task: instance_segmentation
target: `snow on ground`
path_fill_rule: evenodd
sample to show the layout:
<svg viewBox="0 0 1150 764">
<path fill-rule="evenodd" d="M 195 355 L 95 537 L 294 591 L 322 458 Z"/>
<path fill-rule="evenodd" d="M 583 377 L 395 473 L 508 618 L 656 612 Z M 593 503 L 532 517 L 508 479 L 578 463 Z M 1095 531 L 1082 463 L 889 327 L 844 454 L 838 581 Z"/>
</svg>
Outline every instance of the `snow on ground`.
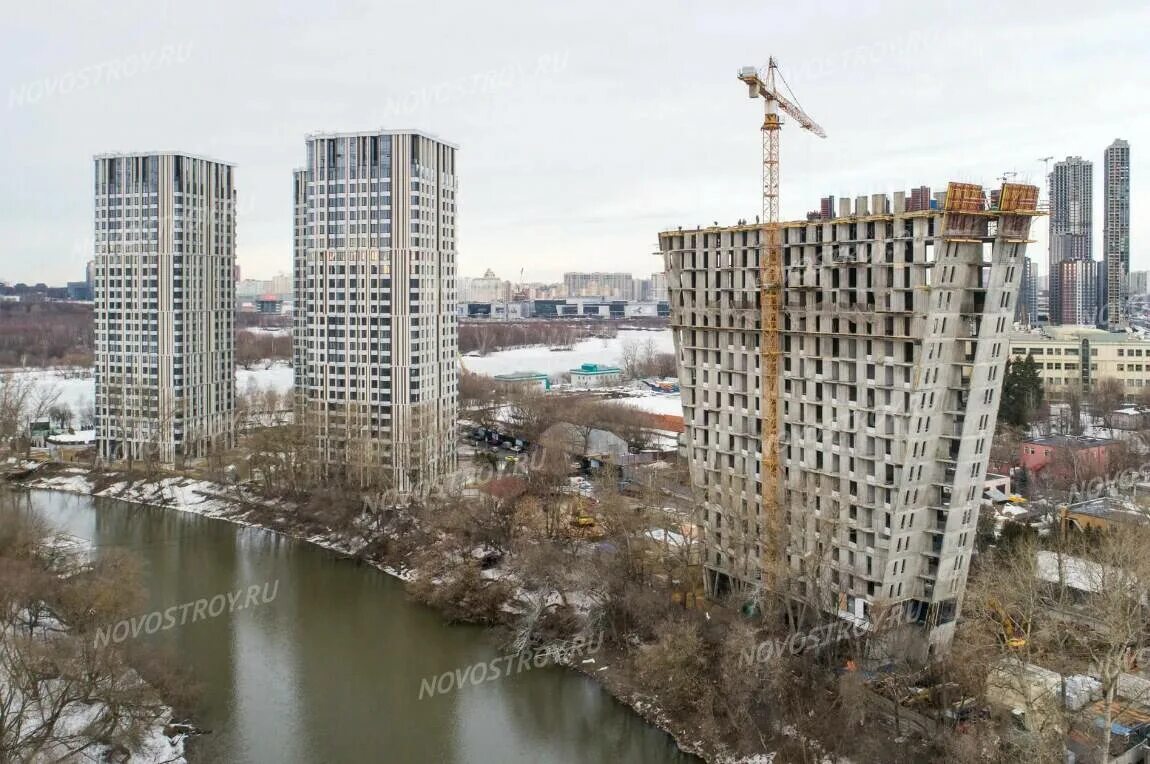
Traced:
<svg viewBox="0 0 1150 764">
<path fill-rule="evenodd" d="M 58 403 L 66 403 L 77 415 L 87 407 L 94 405 L 95 391 L 95 382 L 92 370 L 38 368 L 13 372 L 17 377 L 31 377 L 46 391 L 60 391 Z M 238 392 L 245 392 L 252 379 L 261 390 L 273 386 L 280 394 L 291 390 L 293 382 L 293 369 L 284 362 L 276 362 L 269 368 L 237 369 L 236 374 Z"/>
<path fill-rule="evenodd" d="M 568 372 L 584 363 L 595 363 L 616 365 L 620 363 L 623 348 L 626 343 L 638 343 L 641 348 L 651 341 L 656 353 L 674 353 L 674 347 L 671 329 L 655 331 L 631 330 L 620 330 L 615 338 L 606 339 L 592 338 L 575 343 L 571 350 L 551 351 L 546 346 L 536 346 L 499 351 L 480 357 L 465 356 L 462 360 L 463 367 L 469 371 L 490 375 L 504 374 L 519 371 L 536 371 L 550 375 Z"/>
<path fill-rule="evenodd" d="M 93 429 L 86 429 L 77 431 L 73 433 L 61 433 L 50 436 L 49 442 L 57 444 L 87 444 L 94 443 L 96 438 L 96 431 Z"/>
<path fill-rule="evenodd" d="M 500 351 L 481 357 L 463 357 L 462 364 L 469 371 L 492 375 L 528 370 L 552 374 L 566 373 L 584 363 L 619 365 L 625 343 L 635 343 L 644 348 L 650 342 L 655 353 L 673 353 L 674 348 L 671 330 L 666 329 L 657 331 L 621 330 L 615 338 L 583 340 L 575 344 L 571 350 L 551 351 L 544 345 Z M 94 377 L 91 369 L 61 369 L 39 368 L 17 371 L 16 375 L 33 377 L 48 389 L 60 391 L 60 402 L 67 403 L 74 412 L 79 412 L 94 404 Z M 261 389 L 273 388 L 282 393 L 289 391 L 293 383 L 293 369 L 284 362 L 276 362 L 270 368 L 236 369 L 237 389 L 241 392 L 248 390 L 253 381 Z M 677 396 L 654 394 L 648 397 L 632 399 L 631 403 L 654 413 L 681 414 Z"/>
<path fill-rule="evenodd" d="M 258 335 L 266 335 L 279 337 L 282 336 L 290 336 L 291 332 L 291 327 L 246 327 L 240 330 Z"/>
<path fill-rule="evenodd" d="M 240 368 L 236 369 L 237 389 L 240 393 L 245 392 L 253 383 L 260 389 L 274 388 L 278 392 L 282 394 L 290 391 L 293 385 L 293 368 L 285 362 L 277 362 L 269 368 L 255 368 L 248 370 Z"/>
<path fill-rule="evenodd" d="M 94 376 L 91 368 L 36 368 L 12 372 L 13 376 L 19 378 L 32 378 L 44 392 L 40 395 L 45 395 L 59 392 L 58 403 L 67 403 L 74 413 L 79 413 L 89 406 L 94 406 Z"/>
<path fill-rule="evenodd" d="M 616 400 L 620 403 L 631 406 L 653 414 L 662 415 L 683 416 L 682 402 L 679 393 L 664 394 L 660 393 L 653 393 L 649 395 L 639 395 Z"/>
</svg>

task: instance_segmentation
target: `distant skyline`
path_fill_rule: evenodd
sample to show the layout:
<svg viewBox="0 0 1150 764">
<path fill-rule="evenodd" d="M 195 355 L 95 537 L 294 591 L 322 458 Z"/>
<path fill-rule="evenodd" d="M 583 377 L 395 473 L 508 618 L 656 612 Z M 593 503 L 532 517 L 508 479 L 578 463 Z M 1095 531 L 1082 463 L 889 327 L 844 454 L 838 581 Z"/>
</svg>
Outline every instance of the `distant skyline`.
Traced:
<svg viewBox="0 0 1150 764">
<path fill-rule="evenodd" d="M 460 146 L 460 276 L 479 276 L 488 268 L 511 280 L 559 281 L 566 270 L 653 273 L 658 230 L 754 217 L 759 211 L 761 102 L 749 100 L 735 72 L 775 55 L 802 105 L 828 131 L 827 141 L 785 127 L 782 140 L 782 213 L 799 219 L 823 197 L 887 193 L 927 184 L 940 191 L 951 178 L 995 187 L 1005 170 L 1046 190 L 1041 156 L 1083 156 L 1101 173 L 1103 151 L 1118 137 L 1131 142 L 1131 270 L 1150 270 L 1150 215 L 1142 214 L 1144 178 L 1150 178 L 1150 53 L 1144 42 L 1150 7 L 1132 0 L 1101 4 L 1024 0 L 1008 4 L 894 2 L 827 13 L 826 6 L 754 2 L 708 5 L 589 2 L 577 5 L 498 3 L 442 5 L 343 3 L 317 14 L 303 3 L 122 3 L 91 6 L 18 5 L 7 11 L 1 95 L 5 131 L 0 150 L 0 279 L 58 284 L 81 280 L 92 251 L 92 155 L 172 148 L 236 164 L 238 261 L 244 278 L 267 278 L 292 266 L 292 177 L 310 132 L 419 128 Z M 420 35 L 379 36 L 384 27 L 434 29 L 434 52 Z M 1037 225 L 1030 256 L 1045 269 L 1046 225 Z M 1102 194 L 1095 194 L 1095 219 L 1102 220 Z"/>
</svg>

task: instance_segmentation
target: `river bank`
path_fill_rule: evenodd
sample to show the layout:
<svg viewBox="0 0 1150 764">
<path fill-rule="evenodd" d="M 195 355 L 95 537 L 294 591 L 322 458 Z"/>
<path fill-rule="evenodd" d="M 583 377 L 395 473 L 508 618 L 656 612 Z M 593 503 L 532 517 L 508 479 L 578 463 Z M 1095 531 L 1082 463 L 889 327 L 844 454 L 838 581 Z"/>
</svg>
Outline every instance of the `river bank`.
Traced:
<svg viewBox="0 0 1150 764">
<path fill-rule="evenodd" d="M 353 539 L 314 524 L 298 521 L 297 508 L 291 502 L 262 500 L 234 487 L 174 476 L 131 480 L 118 473 L 109 473 L 80 467 L 55 465 L 21 483 L 24 487 L 113 499 L 134 504 L 163 507 L 248 527 L 264 529 L 309 543 L 363 563 L 406 582 L 412 579 L 411 571 L 397 568 L 364 553 L 365 541 Z M 624 672 L 620 655 L 597 655 L 594 663 L 570 662 L 564 664 L 593 680 L 619 702 L 650 724 L 668 734 L 681 751 L 711 761 L 734 761 L 732 757 L 723 756 L 720 747 L 696 739 L 687 725 L 678 724 Z M 759 758 L 741 761 L 766 761 Z"/>
<path fill-rule="evenodd" d="M 155 664 L 135 662 L 142 656 L 110 651 L 92 636 L 92 623 L 114 612 L 115 596 L 108 597 L 111 588 L 121 584 L 111 569 L 93 562 L 88 541 L 60 531 L 44 535 L 49 529 L 24 514 L 6 485 L 0 487 L 0 523 L 4 531 L 0 546 L 4 606 L 0 624 L 0 732 L 0 760 L 7 761 L 138 761 L 184 764 L 186 739 L 195 728 L 175 721 L 167 677 L 155 674 Z M 95 595 L 82 606 L 76 604 L 89 595 Z"/>
</svg>

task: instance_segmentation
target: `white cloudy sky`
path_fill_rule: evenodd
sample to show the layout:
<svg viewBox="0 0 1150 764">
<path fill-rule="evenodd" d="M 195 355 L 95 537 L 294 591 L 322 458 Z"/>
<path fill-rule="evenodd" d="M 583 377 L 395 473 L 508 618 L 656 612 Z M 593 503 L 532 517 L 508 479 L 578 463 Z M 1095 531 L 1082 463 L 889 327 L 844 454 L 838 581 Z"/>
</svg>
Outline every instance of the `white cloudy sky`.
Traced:
<svg viewBox="0 0 1150 764">
<path fill-rule="evenodd" d="M 1138 215 L 1150 167 L 1150 6 L 1143 0 L 1054 0 L 877 2 L 601 2 L 296 2 L 64 2 L 41 0 L 6 7 L 0 61 L 0 279 L 57 283 L 80 278 L 91 250 L 93 153 L 172 148 L 235 162 L 240 200 L 238 257 L 245 276 L 266 277 L 290 267 L 291 169 L 302 163 L 305 133 L 321 130 L 418 127 L 460 144 L 460 268 L 465 276 L 491 268 L 508 278 L 548 279 L 570 269 L 655 270 L 655 233 L 662 228 L 752 217 L 759 211 L 759 102 L 748 100 L 735 71 L 775 55 L 803 105 L 830 135 L 824 142 L 793 127 L 783 132 L 783 214 L 798 218 L 823 195 L 850 196 L 957 179 L 993 185 L 1004 170 L 1041 185 L 1043 156 L 1081 155 L 1095 161 L 1096 257 L 1101 236 L 1101 155 L 1116 136 L 1132 142 L 1133 269 L 1150 268 L 1150 216 Z M 1045 235 L 1033 252 L 1045 270 Z"/>
</svg>

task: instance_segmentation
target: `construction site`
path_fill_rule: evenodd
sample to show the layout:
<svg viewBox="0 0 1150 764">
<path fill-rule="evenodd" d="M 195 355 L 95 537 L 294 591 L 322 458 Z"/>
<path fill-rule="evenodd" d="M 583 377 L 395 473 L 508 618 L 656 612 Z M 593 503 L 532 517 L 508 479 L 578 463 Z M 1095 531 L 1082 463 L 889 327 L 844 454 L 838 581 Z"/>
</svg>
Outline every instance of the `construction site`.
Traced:
<svg viewBox="0 0 1150 764">
<path fill-rule="evenodd" d="M 901 616 L 922 660 L 947 650 L 962 605 L 1009 341 L 1032 219 L 1039 213 L 1037 186 L 1006 182 L 994 190 L 958 181 L 926 200 L 921 190 L 827 200 L 804 220 L 784 222 L 779 217 L 781 115 L 820 138 L 826 134 L 787 94 L 773 58 L 763 71 L 744 67 L 737 76 L 764 105 L 761 216 L 753 223 L 662 231 L 658 236 L 670 292 L 671 321 L 680 368 L 687 456 L 700 508 L 705 587 L 712 598 L 737 592 L 759 607 L 772 600 L 789 602 L 864 625 L 892 610 Z"/>
</svg>

